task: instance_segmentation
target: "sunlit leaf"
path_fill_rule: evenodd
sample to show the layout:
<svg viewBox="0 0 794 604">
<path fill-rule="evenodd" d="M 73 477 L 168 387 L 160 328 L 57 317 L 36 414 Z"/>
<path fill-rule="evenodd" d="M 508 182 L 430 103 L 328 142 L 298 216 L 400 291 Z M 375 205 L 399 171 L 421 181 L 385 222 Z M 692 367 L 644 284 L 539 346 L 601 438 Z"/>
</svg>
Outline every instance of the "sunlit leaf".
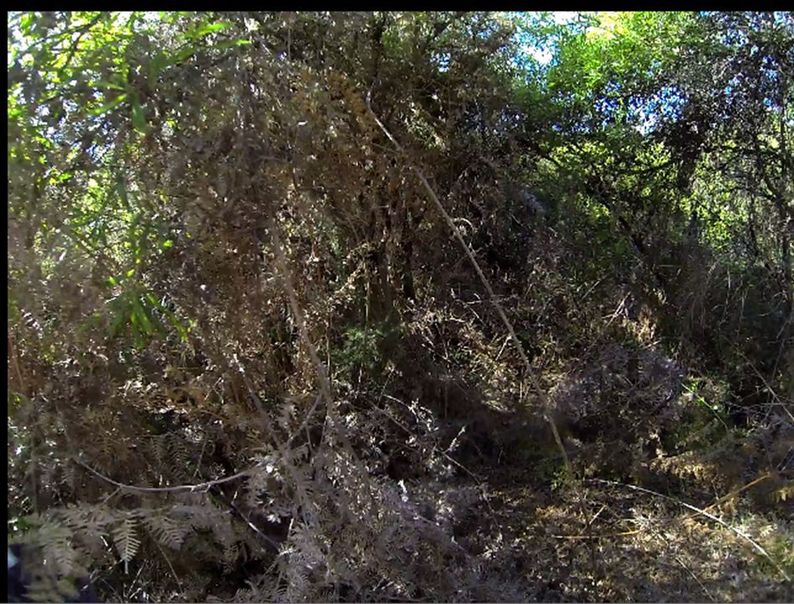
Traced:
<svg viewBox="0 0 794 604">
<path fill-rule="evenodd" d="M 89 113 L 90 116 L 95 117 L 104 114 L 113 109 L 122 103 L 126 98 L 127 96 L 126 93 L 120 95 L 114 99 Z"/>
<path fill-rule="evenodd" d="M 193 31 L 188 33 L 189 37 L 202 37 L 215 32 L 220 31 L 229 27 L 229 24 L 224 22 L 218 22 L 216 23 L 208 24 L 200 27 Z"/>
<path fill-rule="evenodd" d="M 239 39 L 237 40 L 225 41 L 218 44 L 213 47 L 219 49 L 224 49 L 243 46 L 251 44 L 251 41 L 246 39 Z"/>
<path fill-rule="evenodd" d="M 93 83 L 94 87 L 103 88 L 123 91 L 125 89 L 123 85 L 117 83 L 104 81 L 98 81 Z M 126 94 L 121 96 L 126 97 Z"/>
</svg>

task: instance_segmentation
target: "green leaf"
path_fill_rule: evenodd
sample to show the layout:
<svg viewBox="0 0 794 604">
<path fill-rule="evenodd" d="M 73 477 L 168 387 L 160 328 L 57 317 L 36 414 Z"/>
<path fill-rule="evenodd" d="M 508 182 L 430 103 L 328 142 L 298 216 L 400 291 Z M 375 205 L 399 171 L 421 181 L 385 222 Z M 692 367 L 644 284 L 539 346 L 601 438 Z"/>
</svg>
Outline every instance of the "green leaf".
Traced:
<svg viewBox="0 0 794 604">
<path fill-rule="evenodd" d="M 132 104 L 132 120 L 135 130 L 145 135 L 148 127 L 143 108 L 136 99 Z"/>
<path fill-rule="evenodd" d="M 125 180 L 119 180 L 117 184 L 117 191 L 118 195 L 124 206 L 128 211 L 131 211 L 131 207 L 127 190 Z"/>
<path fill-rule="evenodd" d="M 149 78 L 152 80 L 156 79 L 162 71 L 172 63 L 172 61 L 164 52 L 157 52 L 150 64 L 149 71 Z"/>
<path fill-rule="evenodd" d="M 151 320 L 148 313 L 141 300 L 136 300 L 135 307 L 135 315 L 138 319 L 144 333 L 148 335 L 151 335 L 157 332 L 154 325 Z"/>
<path fill-rule="evenodd" d="M 29 12 L 21 16 L 20 23 L 20 27 L 22 31 L 25 35 L 29 35 L 34 21 L 34 14 Z"/>
<path fill-rule="evenodd" d="M 147 292 L 145 298 L 153 308 L 155 308 L 161 312 L 178 333 L 183 342 L 187 341 L 190 328 L 189 326 L 187 327 L 178 319 L 174 313 L 158 301 L 156 297 L 151 292 Z"/>
<path fill-rule="evenodd" d="M 124 297 L 120 297 L 113 300 L 110 305 L 114 312 L 115 313 L 110 328 L 110 332 L 112 336 L 116 336 L 120 334 L 122 330 L 130 321 L 130 309 L 128 300 Z"/>
<path fill-rule="evenodd" d="M 179 51 L 171 60 L 172 63 L 177 64 L 193 55 L 197 49 L 191 45 Z"/>
<path fill-rule="evenodd" d="M 124 86 L 117 83 L 105 81 L 98 81 L 93 83 L 93 86 L 100 88 L 110 89 L 122 91 L 125 90 Z M 122 95 L 125 96 L 127 95 Z"/>
<path fill-rule="evenodd" d="M 218 23 L 208 24 L 203 26 L 189 33 L 188 36 L 197 38 L 205 36 L 211 33 L 225 29 L 230 25 L 224 22 L 216 22 Z"/>
<path fill-rule="evenodd" d="M 224 49 L 249 45 L 252 43 L 250 40 L 244 39 L 240 39 L 236 40 L 225 41 L 220 43 L 214 46 L 214 48 L 219 49 Z"/>
<path fill-rule="evenodd" d="M 123 102 L 126 99 L 127 95 L 126 93 L 120 95 L 111 101 L 105 104 L 89 113 L 89 117 L 95 117 L 106 113 L 114 108 Z"/>
</svg>

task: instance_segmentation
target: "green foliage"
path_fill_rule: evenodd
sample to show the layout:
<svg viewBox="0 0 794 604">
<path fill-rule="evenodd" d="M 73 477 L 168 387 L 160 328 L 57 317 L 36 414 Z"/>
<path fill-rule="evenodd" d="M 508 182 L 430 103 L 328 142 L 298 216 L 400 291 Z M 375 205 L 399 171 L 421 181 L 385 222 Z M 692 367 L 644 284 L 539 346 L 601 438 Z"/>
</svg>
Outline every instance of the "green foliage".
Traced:
<svg viewBox="0 0 794 604">
<path fill-rule="evenodd" d="M 670 576 L 665 545 L 648 538 L 650 526 L 690 526 L 674 515 L 581 481 L 581 476 L 635 480 L 703 508 L 758 475 L 789 472 L 790 400 L 794 391 L 792 240 L 792 18 L 790 13 L 634 12 L 581 14 L 464 12 L 145 12 L 51 11 L 10 13 L 8 34 L 9 512 L 15 537 L 41 545 L 60 572 L 95 571 L 108 599 L 197 600 L 645 600 L 748 597 L 783 593 L 765 566 L 733 582 L 718 527 L 701 544 L 691 532 L 670 546 L 698 572 Z M 599 566 L 632 571 L 622 547 L 600 536 L 616 533 L 661 565 L 634 585 Z M 557 419 L 575 476 L 568 476 L 543 416 Z M 556 513 L 567 529 L 542 527 L 529 542 L 516 522 L 548 522 Z M 784 567 L 787 534 L 768 543 Z M 513 325 L 528 359 L 522 359 L 504 326 Z M 548 559 L 570 560 L 582 550 L 591 558 L 557 568 Z M 632 531 L 598 524 L 623 522 L 632 509 Z M 434 206 L 428 184 L 457 230 Z M 514 568 L 542 568 L 537 577 Z"/>
<path fill-rule="evenodd" d="M 789 576 L 794 576 L 794 536 L 789 534 L 774 534 L 766 545 L 766 549 L 772 559 L 772 561 L 765 557 L 759 555 L 754 562 L 762 573 L 773 574 L 778 571 L 778 567 L 782 568 Z"/>
<path fill-rule="evenodd" d="M 336 355 L 334 364 L 341 371 L 348 375 L 352 375 L 358 371 L 363 371 L 369 376 L 375 378 L 383 371 L 387 358 L 384 354 L 387 340 L 394 337 L 394 327 L 387 324 L 383 324 L 370 327 L 351 326 L 342 332 L 342 344 Z"/>
<path fill-rule="evenodd" d="M 725 438 L 740 434 L 740 429 L 734 425 L 727 411 L 726 401 L 720 399 L 726 396 L 726 388 L 691 377 L 683 386 L 684 391 L 683 398 L 687 406 L 676 430 L 664 436 L 662 443 L 666 450 L 674 454 L 692 450 L 710 451 L 721 444 Z"/>
</svg>

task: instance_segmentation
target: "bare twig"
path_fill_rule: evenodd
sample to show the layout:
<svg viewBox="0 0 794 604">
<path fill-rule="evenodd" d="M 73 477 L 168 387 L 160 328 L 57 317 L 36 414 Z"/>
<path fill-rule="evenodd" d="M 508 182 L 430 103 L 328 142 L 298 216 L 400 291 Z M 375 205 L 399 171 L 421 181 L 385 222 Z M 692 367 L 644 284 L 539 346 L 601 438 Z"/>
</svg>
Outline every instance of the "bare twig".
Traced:
<svg viewBox="0 0 794 604">
<path fill-rule="evenodd" d="M 552 537 L 556 539 L 575 540 L 588 540 L 628 536 L 640 533 L 642 529 L 634 529 L 626 531 L 609 533 L 599 534 L 593 534 L 587 535 L 583 534 L 573 535 L 552 535 Z"/>
<path fill-rule="evenodd" d="M 172 563 L 159 543 L 156 539 L 153 540 L 166 562 L 172 574 L 178 585 L 181 592 L 184 592 L 184 588 L 181 581 L 174 568 Z"/>
<path fill-rule="evenodd" d="M 267 535 L 251 520 L 249 516 L 239 509 L 237 505 L 233 501 L 229 501 L 227 497 L 218 489 L 213 489 L 212 493 L 225 504 L 238 516 L 264 541 L 277 552 L 280 550 L 280 545 L 274 540 Z"/>
<path fill-rule="evenodd" d="M 697 575 L 674 551 L 672 554 L 675 560 L 695 581 L 709 598 L 713 602 L 717 601 L 710 592 Z M 669 547 L 671 546 L 670 540 L 659 530 L 651 528 L 652 533 Z"/>
<path fill-rule="evenodd" d="M 453 458 L 445 451 L 441 450 L 434 446 L 433 447 L 433 451 L 439 451 L 441 455 L 451 463 L 466 473 L 478 483 L 481 483 L 481 479 L 475 474 L 459 462 Z M 381 413 L 403 430 L 416 439 L 417 435 L 410 429 L 386 411 L 371 403 L 373 409 Z M 405 405 L 405 403 L 396 398 L 389 395 L 383 395 L 388 399 L 393 400 Z"/>
<path fill-rule="evenodd" d="M 288 296 L 289 304 L 299 330 L 300 336 L 308 351 L 317 373 L 320 391 L 330 404 L 333 399 L 331 386 L 326 369 L 320 358 L 316 347 L 310 338 L 304 317 L 296 296 L 288 268 L 288 264 L 281 241 L 277 225 L 273 224 L 271 231 L 274 245 L 273 246 L 279 270 Z"/>
<path fill-rule="evenodd" d="M 204 436 L 202 446 L 193 476 L 194 478 L 199 474 L 200 469 L 207 443 L 209 439 L 209 433 L 207 432 Z"/>
<path fill-rule="evenodd" d="M 752 370 L 763 383 L 768 392 L 775 402 L 773 405 L 779 405 L 792 421 L 794 421 L 794 416 L 788 407 L 789 405 L 781 399 L 781 398 L 758 369 L 745 354 L 740 351 L 739 354 L 745 359 Z"/>
<path fill-rule="evenodd" d="M 122 483 L 106 476 L 75 457 L 71 459 L 79 465 L 106 482 L 122 489 L 139 492 L 172 492 L 187 491 L 191 492 L 208 489 L 213 486 L 244 478 L 250 475 L 255 470 L 256 466 L 250 468 L 230 476 L 215 480 L 191 485 L 180 485 L 169 487 L 143 487 Z"/>
<path fill-rule="evenodd" d="M 319 395 L 315 404 L 309 412 L 309 416 L 313 413 L 320 400 L 325 398 L 326 404 L 326 419 L 334 414 L 334 401 L 331 383 L 326 367 L 322 362 L 317 348 L 310 338 L 304 315 L 299 304 L 286 257 L 279 233 L 279 228 L 274 219 L 270 227 L 277 268 L 280 274 L 289 302 L 291 310 L 299 331 L 300 337 L 307 349 L 311 360 L 315 368 L 319 385 Z M 339 434 L 339 441 L 356 467 L 364 475 L 368 474 L 348 439 Z M 368 488 L 367 493 L 371 501 L 375 501 L 372 493 Z M 366 486 L 370 486 L 368 481 Z"/>
<path fill-rule="evenodd" d="M 456 238 L 464 250 L 487 292 L 499 316 L 506 328 L 526 368 L 527 375 L 536 394 L 540 400 L 544 415 L 552 431 L 555 442 L 561 453 L 568 476 L 573 476 L 570 460 L 561 439 L 556 423 L 548 412 L 548 407 L 545 403 L 547 398 L 521 342 L 497 297 L 488 279 L 485 275 L 471 248 L 466 242 L 456 224 L 443 205 L 421 170 L 412 164 L 411 167 L 437 209 L 444 218 Z M 397 140 L 391 134 L 372 109 L 368 93 L 366 100 L 366 106 L 371 117 L 400 154 L 405 156 L 404 150 Z"/>
<path fill-rule="evenodd" d="M 292 434 L 286 444 L 281 442 L 276 433 L 271 427 L 269 419 L 260 398 L 257 394 L 250 380 L 243 372 L 243 378 L 250 395 L 254 402 L 260 415 L 264 428 L 269 432 L 274 444 L 276 448 L 283 458 L 286 458 L 289 445 L 294 437 L 299 434 L 308 421 L 321 398 L 319 395 L 313 407 L 308 412 L 301 427 Z M 305 490 L 302 485 L 302 481 L 291 463 L 286 463 L 285 468 L 295 483 L 297 496 L 303 501 L 300 510 L 304 522 L 308 527 L 309 523 L 305 510 L 308 509 Z M 250 526 L 254 526 L 244 515 L 243 518 Z"/>
<path fill-rule="evenodd" d="M 767 472 L 749 483 L 733 491 L 718 499 L 713 503 L 706 507 L 703 511 L 709 510 L 733 498 L 740 493 L 771 477 L 771 473 Z"/>
<path fill-rule="evenodd" d="M 753 548 L 769 560 L 770 562 L 788 582 L 790 579 L 785 571 L 772 557 L 764 548 L 748 535 L 716 516 L 702 509 L 670 496 L 639 486 L 602 479 L 587 479 L 588 481 L 626 488 L 652 495 L 671 501 L 696 513 L 716 522 L 751 544 Z"/>
<path fill-rule="evenodd" d="M 9 328 L 8 338 L 9 354 L 12 361 L 18 382 L 17 386 L 18 386 L 17 390 L 19 394 L 21 394 L 27 398 L 25 382 L 24 381 L 20 367 L 14 339 Z"/>
<path fill-rule="evenodd" d="M 60 80 L 68 68 L 79 47 L 80 42 L 85 35 L 89 32 L 89 30 L 101 20 L 105 13 L 101 12 L 87 23 L 75 30 L 78 34 L 72 43 L 68 53 L 67 57 L 62 66 L 58 71 L 57 75 Z"/>
</svg>

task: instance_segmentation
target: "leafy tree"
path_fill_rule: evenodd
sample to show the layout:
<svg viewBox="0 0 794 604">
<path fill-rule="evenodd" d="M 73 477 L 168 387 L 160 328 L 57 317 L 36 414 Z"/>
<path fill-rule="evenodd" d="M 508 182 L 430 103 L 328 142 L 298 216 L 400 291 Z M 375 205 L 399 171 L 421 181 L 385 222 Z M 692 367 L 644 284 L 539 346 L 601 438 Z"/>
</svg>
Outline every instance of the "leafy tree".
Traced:
<svg viewBox="0 0 794 604">
<path fill-rule="evenodd" d="M 11 12 L 8 31 L 9 225 L 9 529 L 12 540 L 36 546 L 47 570 L 32 587 L 38 599 L 58 598 L 58 576 L 88 575 L 104 598 L 123 600 L 501 600 L 786 598 L 791 566 L 783 503 L 790 495 L 790 399 L 794 396 L 791 143 L 793 22 L 790 13 L 637 12 L 580 14 L 465 12 Z M 758 554 L 736 582 L 725 527 Z M 627 555 L 621 539 L 659 565 L 653 576 Z M 729 525 L 727 502 L 738 504 L 749 529 Z M 666 521 L 676 543 L 643 538 Z M 695 533 L 683 512 L 717 524 Z M 637 530 L 616 530 L 632 508 Z M 622 569 L 624 579 L 608 576 L 606 566 Z M 527 540 L 529 525 L 543 528 Z"/>
</svg>

